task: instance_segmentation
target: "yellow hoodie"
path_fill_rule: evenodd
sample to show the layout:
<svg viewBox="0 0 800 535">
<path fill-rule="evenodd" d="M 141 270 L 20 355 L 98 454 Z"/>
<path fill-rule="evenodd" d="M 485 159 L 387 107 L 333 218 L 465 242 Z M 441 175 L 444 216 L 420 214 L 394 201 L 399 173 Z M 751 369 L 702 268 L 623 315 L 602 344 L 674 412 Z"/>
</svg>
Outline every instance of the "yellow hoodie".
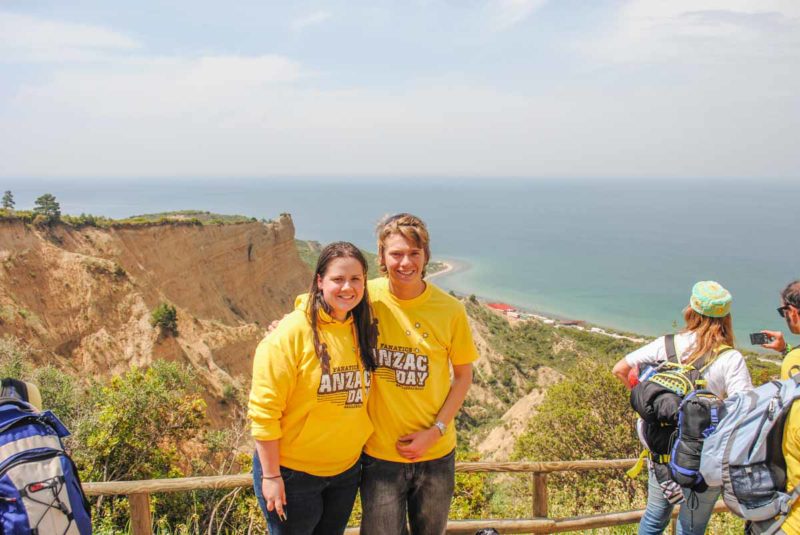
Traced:
<svg viewBox="0 0 800 535">
<path fill-rule="evenodd" d="M 319 476 L 333 476 L 346 470 L 357 462 L 366 441 L 374 430 L 366 411 L 366 400 L 371 380 L 371 373 L 363 369 L 351 317 L 341 323 L 320 310 L 318 329 L 321 343 L 326 345 L 330 360 L 330 373 L 323 375 L 319 360 L 314 350 L 313 335 L 306 310 L 295 310 L 281 321 L 279 326 L 263 340 L 256 349 L 248 414 L 252 423 L 251 432 L 256 440 L 280 440 L 280 465 Z"/>
</svg>

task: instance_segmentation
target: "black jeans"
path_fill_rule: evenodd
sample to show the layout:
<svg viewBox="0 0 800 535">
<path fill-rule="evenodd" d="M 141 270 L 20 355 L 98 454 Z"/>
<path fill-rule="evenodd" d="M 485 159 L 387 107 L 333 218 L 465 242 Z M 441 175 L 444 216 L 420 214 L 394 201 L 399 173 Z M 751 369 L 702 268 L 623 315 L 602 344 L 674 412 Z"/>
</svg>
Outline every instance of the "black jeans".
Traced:
<svg viewBox="0 0 800 535">
<path fill-rule="evenodd" d="M 412 535 L 441 535 L 445 533 L 449 510 L 454 491 L 455 463 L 455 450 L 442 458 L 414 463 L 400 463 L 377 459 L 362 453 L 361 499 L 363 512 L 360 534 L 365 535 L 405 535 L 409 533 L 406 522 L 407 516 Z"/>
<path fill-rule="evenodd" d="M 267 511 L 261 487 L 262 468 L 258 456 L 254 455 L 253 466 L 254 490 L 271 535 L 334 535 L 344 533 L 353 507 L 360 479 L 361 467 L 359 462 L 342 473 L 328 477 L 316 476 L 281 466 L 280 470 L 284 483 L 287 503 L 284 507 L 286 521 L 281 521 L 275 511 Z"/>
</svg>

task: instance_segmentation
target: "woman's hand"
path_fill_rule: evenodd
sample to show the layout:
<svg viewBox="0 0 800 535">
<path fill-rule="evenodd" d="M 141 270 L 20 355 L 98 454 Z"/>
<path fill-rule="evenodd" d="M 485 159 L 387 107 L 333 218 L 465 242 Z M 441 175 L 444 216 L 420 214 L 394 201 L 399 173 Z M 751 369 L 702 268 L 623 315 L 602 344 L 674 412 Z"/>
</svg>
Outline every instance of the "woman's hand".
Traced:
<svg viewBox="0 0 800 535">
<path fill-rule="evenodd" d="M 286 505 L 286 500 L 284 484 L 282 477 L 276 477 L 278 478 L 262 479 L 262 491 L 267 508 L 270 511 L 275 510 L 278 515 L 281 519 L 285 518 L 284 509 L 284 505 Z"/>
<path fill-rule="evenodd" d="M 442 436 L 440 432 L 436 427 L 434 427 L 401 436 L 396 444 L 396 449 L 401 456 L 412 461 L 422 457 L 435 443 Z"/>
</svg>

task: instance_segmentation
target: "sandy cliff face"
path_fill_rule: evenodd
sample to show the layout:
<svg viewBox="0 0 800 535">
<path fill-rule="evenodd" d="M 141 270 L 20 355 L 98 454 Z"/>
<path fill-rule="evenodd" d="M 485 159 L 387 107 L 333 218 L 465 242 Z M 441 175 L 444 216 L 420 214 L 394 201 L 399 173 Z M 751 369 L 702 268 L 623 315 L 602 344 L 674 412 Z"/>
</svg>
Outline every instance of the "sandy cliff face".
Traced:
<svg viewBox="0 0 800 535">
<path fill-rule="evenodd" d="M 134 365 L 146 365 L 156 358 L 176 359 L 191 364 L 213 397 L 221 397 L 225 384 L 236 384 L 238 376 L 249 377 L 253 350 L 269 322 L 292 309 L 294 297 L 305 289 L 311 274 L 296 252 L 292 220 L 284 215 L 277 222 L 203 226 L 186 224 L 173 224 L 103 229 L 90 227 L 79 229 L 63 226 L 43 230 L 17 221 L 0 223 L 0 335 L 13 333 L 39 349 L 39 358 L 85 376 L 103 376 L 119 373 Z M 178 310 L 178 337 L 162 339 L 149 322 L 151 310 L 162 301 L 172 303 Z"/>
</svg>

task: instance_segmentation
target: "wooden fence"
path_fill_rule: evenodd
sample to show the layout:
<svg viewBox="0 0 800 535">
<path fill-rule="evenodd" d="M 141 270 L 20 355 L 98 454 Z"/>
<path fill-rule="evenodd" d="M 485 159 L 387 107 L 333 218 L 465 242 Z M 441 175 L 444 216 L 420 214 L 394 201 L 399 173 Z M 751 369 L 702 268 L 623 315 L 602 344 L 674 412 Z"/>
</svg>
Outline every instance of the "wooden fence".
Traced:
<svg viewBox="0 0 800 535">
<path fill-rule="evenodd" d="M 644 509 L 565 518 L 548 518 L 547 474 L 568 471 L 576 472 L 613 469 L 628 469 L 635 463 L 636 459 L 592 460 L 578 461 L 493 463 L 487 462 L 461 462 L 456 464 L 456 471 L 462 473 L 530 473 L 533 488 L 530 519 L 493 519 L 448 521 L 447 534 L 473 534 L 480 529 L 493 528 L 502 533 L 552 533 L 609 527 L 640 522 Z M 252 474 L 137 481 L 122 481 L 82 484 L 87 496 L 127 496 L 130 504 L 132 535 L 152 535 L 152 520 L 150 510 L 150 493 L 177 492 L 207 489 L 229 489 L 252 486 Z M 728 510 L 720 500 L 713 509 L 717 512 Z M 358 528 L 349 528 L 346 533 L 352 535 L 358 534 Z M 677 516 L 677 507 L 672 516 Z"/>
</svg>

